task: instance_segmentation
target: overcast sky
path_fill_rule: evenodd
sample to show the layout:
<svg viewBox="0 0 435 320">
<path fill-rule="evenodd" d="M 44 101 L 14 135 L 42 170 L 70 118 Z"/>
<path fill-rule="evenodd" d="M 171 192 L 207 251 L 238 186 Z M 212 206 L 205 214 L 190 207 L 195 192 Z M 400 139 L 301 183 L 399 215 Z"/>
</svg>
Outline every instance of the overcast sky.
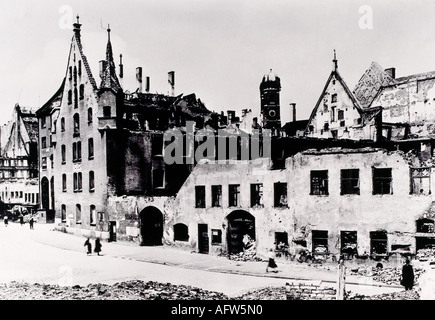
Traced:
<svg viewBox="0 0 435 320">
<path fill-rule="evenodd" d="M 297 102 L 297 119 L 306 119 L 317 102 L 332 68 L 333 49 L 336 49 L 340 73 L 351 90 L 373 60 L 385 68 L 396 67 L 396 76 L 402 76 L 435 70 L 435 0 L 385 0 L 381 1 L 335 0 L 166 0 L 83 1 L 27 0 L 10 1 L 0 0 L 0 124 L 8 121 L 15 103 L 38 110 L 58 89 L 65 74 L 70 43 L 73 31 L 64 24 L 79 14 L 82 25 L 82 41 L 95 78 L 99 85 L 98 61 L 104 59 L 108 33 L 104 29 L 109 23 L 112 30 L 112 43 L 116 60 L 122 53 L 125 67 L 124 90 L 136 91 L 135 68 L 142 65 L 144 76 L 151 77 L 151 92 L 168 93 L 167 72 L 174 70 L 176 74 L 176 94 L 196 93 L 210 110 L 219 111 L 223 110 L 260 109 L 259 86 L 264 74 L 271 69 L 282 79 L 281 106 L 283 122 L 291 120 L 289 103 Z"/>
</svg>

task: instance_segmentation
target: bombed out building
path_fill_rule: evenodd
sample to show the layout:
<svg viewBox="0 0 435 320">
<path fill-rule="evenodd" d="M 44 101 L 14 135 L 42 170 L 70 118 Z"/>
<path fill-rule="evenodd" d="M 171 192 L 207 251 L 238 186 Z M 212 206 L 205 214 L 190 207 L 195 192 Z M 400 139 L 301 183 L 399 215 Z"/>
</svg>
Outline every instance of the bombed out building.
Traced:
<svg viewBox="0 0 435 320">
<path fill-rule="evenodd" d="M 55 215 L 56 229 L 85 236 L 98 237 L 111 241 L 124 240 L 143 245 L 169 245 L 210 254 L 243 252 L 245 235 L 255 241 L 257 254 L 264 254 L 279 243 L 285 243 L 293 250 L 303 247 L 320 254 L 338 254 L 350 247 L 358 253 L 385 257 L 392 251 L 402 249 L 411 252 L 435 243 L 434 216 L 432 205 L 432 164 L 433 148 L 431 102 L 433 82 L 432 73 L 396 78 L 394 69 L 384 70 L 373 62 L 352 92 L 338 72 L 338 61 L 334 55 L 333 69 L 309 120 L 296 120 L 296 105 L 292 104 L 293 122 L 282 125 L 280 114 L 280 78 L 271 71 L 264 76 L 260 84 L 260 108 L 244 109 L 240 118 L 232 111 L 219 114 L 212 112 L 193 94 L 169 95 L 150 93 L 148 76 L 143 91 L 141 67 L 137 69 L 138 90 L 130 92 L 122 88 L 123 68 L 122 59 L 117 74 L 109 28 L 105 59 L 100 62 L 99 83 L 94 77 L 85 56 L 81 36 L 81 24 L 76 21 L 65 75 L 58 91 L 37 113 L 39 124 L 40 213 L 50 218 Z M 229 153 L 230 140 L 234 142 L 236 152 Z M 174 72 L 169 72 L 172 89 L 175 82 Z"/>
<path fill-rule="evenodd" d="M 38 120 L 34 112 L 29 108 L 24 108 L 17 104 L 13 108 L 11 119 L 5 124 L 1 126 L 0 165 L 0 192 L 2 209 L 17 213 L 35 213 L 39 202 L 38 169 Z"/>
</svg>

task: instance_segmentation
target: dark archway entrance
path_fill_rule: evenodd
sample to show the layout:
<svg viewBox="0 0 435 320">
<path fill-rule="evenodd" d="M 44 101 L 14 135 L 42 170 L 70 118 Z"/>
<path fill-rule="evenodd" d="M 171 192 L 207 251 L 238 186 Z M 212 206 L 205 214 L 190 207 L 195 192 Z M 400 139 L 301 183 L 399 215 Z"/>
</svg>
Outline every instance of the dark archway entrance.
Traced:
<svg viewBox="0 0 435 320">
<path fill-rule="evenodd" d="M 249 235 L 254 241 L 256 239 L 255 234 L 255 217 L 249 213 L 245 211 L 241 210 L 236 210 L 227 216 L 228 224 L 227 243 L 228 241 L 228 250 L 230 254 L 242 252 L 244 247 L 243 238 L 245 235 Z"/>
<path fill-rule="evenodd" d="M 41 208 L 47 210 L 49 209 L 49 182 L 47 178 L 45 177 L 41 179 Z"/>
<path fill-rule="evenodd" d="M 140 215 L 140 228 L 142 241 L 141 244 L 143 246 L 155 246 L 162 245 L 163 229 L 163 215 L 158 208 L 152 207 L 148 207 L 141 211 Z"/>
</svg>

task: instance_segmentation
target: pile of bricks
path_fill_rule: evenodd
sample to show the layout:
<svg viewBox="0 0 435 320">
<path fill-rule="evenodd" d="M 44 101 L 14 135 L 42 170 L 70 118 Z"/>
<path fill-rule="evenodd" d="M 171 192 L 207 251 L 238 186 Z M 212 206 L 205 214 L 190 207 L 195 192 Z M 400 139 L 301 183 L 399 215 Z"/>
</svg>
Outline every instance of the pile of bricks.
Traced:
<svg viewBox="0 0 435 320">
<path fill-rule="evenodd" d="M 294 283 L 286 283 L 286 292 L 287 300 L 336 300 L 336 289 L 332 287 L 321 287 L 320 284 L 316 284 L 310 283 L 312 284 Z"/>
<path fill-rule="evenodd" d="M 416 259 L 417 259 L 420 261 L 427 261 L 432 259 L 435 258 L 435 249 L 419 249 L 416 255 Z"/>
</svg>

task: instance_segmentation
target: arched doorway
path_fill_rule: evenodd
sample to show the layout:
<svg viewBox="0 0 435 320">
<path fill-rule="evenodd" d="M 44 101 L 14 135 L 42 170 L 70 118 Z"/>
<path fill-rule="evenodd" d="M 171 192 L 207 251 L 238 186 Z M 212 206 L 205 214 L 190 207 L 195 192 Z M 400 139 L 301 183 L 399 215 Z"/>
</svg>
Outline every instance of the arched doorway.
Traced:
<svg viewBox="0 0 435 320">
<path fill-rule="evenodd" d="M 243 238 L 245 235 L 249 235 L 254 241 L 256 239 L 255 234 L 255 217 L 249 213 L 245 211 L 241 210 L 236 210 L 231 213 L 227 216 L 228 224 L 227 243 L 228 241 L 228 250 L 230 254 L 242 252 L 244 247 Z"/>
<path fill-rule="evenodd" d="M 140 216 L 140 228 L 142 240 L 141 245 L 144 246 L 155 246 L 162 245 L 163 229 L 163 215 L 160 210 L 154 207 L 150 206 L 141 211 Z"/>
<path fill-rule="evenodd" d="M 49 208 L 49 182 L 47 178 L 45 177 L 44 176 L 41 180 L 41 208 L 44 209 L 48 210 Z"/>
</svg>

